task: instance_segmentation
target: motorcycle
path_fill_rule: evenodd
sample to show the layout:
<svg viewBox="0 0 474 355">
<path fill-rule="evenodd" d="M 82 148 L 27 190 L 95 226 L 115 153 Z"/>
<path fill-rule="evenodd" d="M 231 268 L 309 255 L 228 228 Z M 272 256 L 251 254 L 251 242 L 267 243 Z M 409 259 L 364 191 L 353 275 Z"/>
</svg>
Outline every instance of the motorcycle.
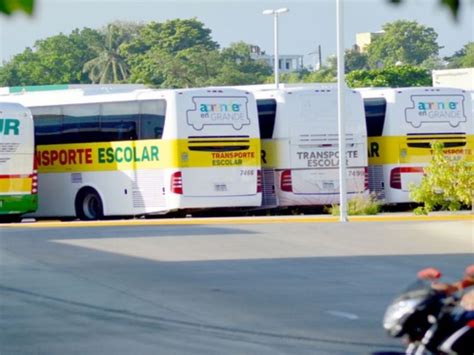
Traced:
<svg viewBox="0 0 474 355">
<path fill-rule="evenodd" d="M 470 310 L 463 307 L 461 300 L 463 296 L 459 291 L 474 284 L 474 264 L 465 269 L 465 274 L 462 280 L 452 284 L 437 283 L 441 276 L 441 272 L 433 268 L 423 269 L 418 274 L 418 279 L 392 301 L 385 313 L 382 325 L 390 337 L 403 337 L 407 345 L 405 354 L 417 355 L 432 354 L 441 354 L 474 355 L 474 308 Z"/>
</svg>

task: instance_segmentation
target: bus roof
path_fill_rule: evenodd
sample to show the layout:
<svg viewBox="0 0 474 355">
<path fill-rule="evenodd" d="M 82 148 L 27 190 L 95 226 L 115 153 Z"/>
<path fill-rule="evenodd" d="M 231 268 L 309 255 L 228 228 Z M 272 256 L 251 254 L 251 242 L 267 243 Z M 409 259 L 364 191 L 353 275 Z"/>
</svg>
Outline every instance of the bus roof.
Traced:
<svg viewBox="0 0 474 355">
<path fill-rule="evenodd" d="M 4 94 L 0 93 L 0 101 L 9 102 L 17 102 L 29 107 L 35 107 L 56 105 L 69 104 L 92 103 L 109 102 L 130 101 L 139 100 L 141 95 L 146 95 L 148 99 L 155 98 L 169 98 L 176 95 L 183 94 L 207 95 L 231 93 L 234 94 L 237 92 L 241 93 L 245 90 L 229 87 L 219 87 L 176 89 L 154 89 L 140 88 L 132 90 L 131 88 L 89 87 L 79 87 L 62 90 L 36 91 L 23 91 L 14 93 Z"/>
<path fill-rule="evenodd" d="M 7 113 L 16 112 L 20 111 L 23 112 L 27 110 L 24 106 L 18 103 L 14 102 L 6 102 L 0 101 L 0 114 Z"/>
<path fill-rule="evenodd" d="M 392 88 L 375 87 L 373 88 L 356 88 L 357 91 L 360 92 L 363 98 L 377 97 L 381 97 L 392 94 L 396 93 L 419 94 L 431 94 L 435 93 L 446 94 L 453 94 L 451 93 L 460 94 L 467 92 L 462 89 L 457 88 L 443 87 L 414 87 Z"/>
</svg>

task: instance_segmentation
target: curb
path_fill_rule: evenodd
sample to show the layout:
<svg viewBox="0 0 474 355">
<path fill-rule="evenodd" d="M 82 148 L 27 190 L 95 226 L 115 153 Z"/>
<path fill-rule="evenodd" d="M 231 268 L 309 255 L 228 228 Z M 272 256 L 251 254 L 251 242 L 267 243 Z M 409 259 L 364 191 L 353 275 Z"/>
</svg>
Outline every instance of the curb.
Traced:
<svg viewBox="0 0 474 355">
<path fill-rule="evenodd" d="M 70 221 L 66 222 L 58 221 L 40 221 L 9 224 L 1 225 L 1 228 L 73 228 L 96 227 L 111 227 L 144 226 L 179 225 L 208 225 L 231 224 L 266 224 L 289 223 L 339 223 L 362 222 L 379 222 L 420 221 L 469 221 L 474 222 L 474 215 L 470 214 L 446 214 L 422 216 L 412 215 L 385 215 L 363 216 L 348 216 L 348 222 L 339 222 L 339 217 L 333 216 L 284 216 L 254 217 L 220 217 L 198 218 L 164 219 L 141 219 L 98 221 Z"/>
</svg>

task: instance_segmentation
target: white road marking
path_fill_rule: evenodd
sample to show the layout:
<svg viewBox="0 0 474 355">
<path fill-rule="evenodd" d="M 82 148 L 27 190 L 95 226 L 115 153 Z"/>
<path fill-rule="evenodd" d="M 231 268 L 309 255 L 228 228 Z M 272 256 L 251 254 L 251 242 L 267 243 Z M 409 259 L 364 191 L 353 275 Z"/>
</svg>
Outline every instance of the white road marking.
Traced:
<svg viewBox="0 0 474 355">
<path fill-rule="evenodd" d="M 334 316 L 344 318 L 351 320 L 355 320 L 360 319 L 358 318 L 360 317 L 355 314 L 344 312 L 333 310 L 329 310 L 325 312 L 327 313 Z"/>
</svg>

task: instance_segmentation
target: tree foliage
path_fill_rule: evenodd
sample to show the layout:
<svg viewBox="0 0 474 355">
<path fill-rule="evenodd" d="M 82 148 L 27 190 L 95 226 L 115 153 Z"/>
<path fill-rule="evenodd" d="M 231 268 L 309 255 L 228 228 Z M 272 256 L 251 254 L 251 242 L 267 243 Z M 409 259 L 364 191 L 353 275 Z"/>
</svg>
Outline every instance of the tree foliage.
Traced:
<svg viewBox="0 0 474 355">
<path fill-rule="evenodd" d="M 218 43 L 212 40 L 211 31 L 204 27 L 203 23 L 194 18 L 192 19 L 180 19 L 170 20 L 163 23 L 152 22 L 144 26 L 137 37 L 129 43 L 122 45 L 121 52 L 130 67 L 130 82 L 143 83 L 159 87 L 188 87 L 202 84 L 208 81 L 210 73 L 210 62 L 216 58 Z M 197 66 L 205 69 L 202 73 Z M 202 56 L 200 63 L 198 56 Z M 192 64 L 193 68 L 187 67 Z"/>
<path fill-rule="evenodd" d="M 267 77 L 271 76 L 272 72 L 272 68 L 264 61 L 260 60 L 256 60 L 251 57 L 250 45 L 242 41 L 240 42 L 232 43 L 228 48 L 224 48 L 221 52 L 221 58 L 223 65 L 217 78 L 215 84 L 218 85 L 240 85 L 260 83 L 264 82 Z"/>
<path fill-rule="evenodd" d="M 0 86 L 11 86 L 40 85 L 71 83 L 141 83 L 157 87 L 193 87 L 215 85 L 237 85 L 263 83 L 273 70 L 263 61 L 259 61 L 252 58 L 249 44 L 242 42 L 234 43 L 220 51 L 218 44 L 211 38 L 211 31 L 195 18 L 186 20 L 178 19 L 162 23 L 152 22 L 146 25 L 130 22 L 113 22 L 99 31 L 90 29 L 76 30 L 69 35 L 62 34 L 37 41 L 34 46 L 15 56 L 0 68 Z"/>
<path fill-rule="evenodd" d="M 456 52 L 450 57 L 446 57 L 445 60 L 448 61 L 448 68 L 452 69 L 453 68 L 467 68 L 474 67 L 474 42 L 468 42 L 463 48 Z"/>
<path fill-rule="evenodd" d="M 413 65 L 418 65 L 427 59 L 432 56 L 437 56 L 440 48 L 437 42 L 438 35 L 433 28 L 421 25 L 414 21 L 399 20 L 394 22 L 383 25 L 383 34 L 377 36 L 374 40 L 368 47 L 368 63 L 371 68 L 379 68 L 380 66 L 393 65 L 399 63 Z"/>
<path fill-rule="evenodd" d="M 443 152 L 443 144 L 435 141 L 432 145 L 432 159 L 429 165 L 425 170 L 425 174 L 420 184 L 416 186 L 412 185 L 410 189 L 410 197 L 416 202 L 423 203 L 423 207 L 418 208 L 415 212 L 425 214 L 437 208 L 454 211 L 459 209 L 463 206 L 472 206 L 472 199 L 474 192 L 474 180 L 472 163 L 470 163 L 464 158 L 460 159 L 450 158 Z"/>
<path fill-rule="evenodd" d="M 352 48 L 353 49 L 346 49 L 344 53 L 345 74 L 355 70 L 360 70 L 369 69 L 368 64 L 368 56 L 366 53 L 362 53 L 357 50 Z M 334 55 L 327 58 L 328 67 L 332 69 L 336 76 L 337 70 L 337 57 Z"/>
<path fill-rule="evenodd" d="M 431 86 L 432 82 L 431 74 L 424 68 L 406 65 L 401 66 L 389 66 L 383 69 L 365 70 L 359 70 L 353 71 L 346 75 L 346 81 L 349 87 L 400 87 L 423 86 Z"/>
<path fill-rule="evenodd" d="M 138 34 L 140 26 L 136 26 L 126 23 L 117 22 L 107 25 L 101 32 L 101 37 L 89 44 L 89 48 L 94 53 L 94 57 L 83 64 L 83 72 L 87 73 L 92 83 L 112 83 L 125 82 L 129 76 L 129 69 L 125 58 L 121 52 L 121 47 L 127 43 L 131 42 Z"/>
<path fill-rule="evenodd" d="M 99 32 L 88 28 L 81 29 L 83 30 L 76 29 L 69 35 L 60 34 L 46 39 L 35 42 L 33 49 L 29 48 L 25 49 L 22 53 L 15 55 L 9 62 L 5 63 L 0 69 L 0 85 L 5 86 L 39 85 L 88 82 L 87 76 L 82 71 L 84 63 L 93 58 L 94 54 L 90 48 L 90 44 L 100 40 L 101 36 Z"/>
<path fill-rule="evenodd" d="M 34 0 L 0 0 L 0 12 L 8 15 L 16 11 L 22 11 L 28 14 L 32 14 L 34 7 Z"/>
</svg>

